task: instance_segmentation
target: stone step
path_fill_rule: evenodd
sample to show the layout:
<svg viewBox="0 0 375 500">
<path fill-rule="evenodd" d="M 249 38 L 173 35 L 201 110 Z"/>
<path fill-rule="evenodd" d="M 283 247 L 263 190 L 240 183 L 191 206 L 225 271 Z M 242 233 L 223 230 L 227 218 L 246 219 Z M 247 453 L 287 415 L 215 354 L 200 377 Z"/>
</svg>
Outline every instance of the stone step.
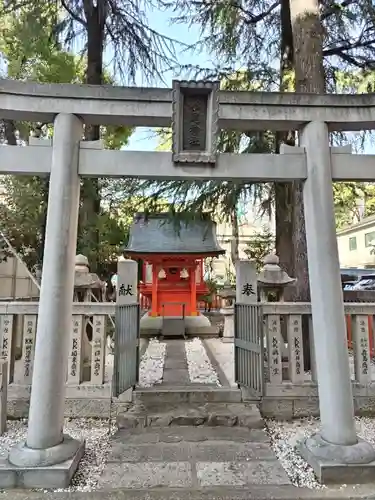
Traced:
<svg viewBox="0 0 375 500">
<path fill-rule="evenodd" d="M 167 404 L 163 400 L 159 400 L 159 404 L 135 404 L 129 407 L 127 411 L 117 416 L 117 425 L 119 429 L 127 429 L 141 427 L 159 427 L 182 426 L 214 426 L 233 427 L 235 426 L 259 429 L 265 426 L 258 407 L 254 404 L 242 403 L 214 403 L 196 404 L 186 403 L 175 405 Z"/>
<path fill-rule="evenodd" d="M 119 431 L 119 436 L 115 436 L 110 451 L 107 456 L 107 462 L 125 462 L 129 463 L 148 462 L 185 462 L 189 461 L 200 462 L 238 462 L 252 460 L 275 460 L 275 456 L 273 451 L 267 442 L 253 442 L 248 440 L 247 442 L 238 442 L 230 440 L 220 439 L 219 434 L 223 428 L 216 428 L 218 435 L 213 439 L 208 439 L 198 442 L 194 439 L 191 441 L 181 440 L 178 430 L 174 432 L 170 428 L 169 435 L 164 437 L 167 442 L 160 441 L 150 446 L 149 442 L 130 444 L 128 439 L 129 431 Z M 193 434 L 196 429 L 188 427 Z M 248 433 L 252 431 L 245 429 Z"/>
<path fill-rule="evenodd" d="M 214 442 L 218 441 L 222 442 L 247 443 L 259 443 L 270 444 L 270 438 L 264 429 L 250 429 L 242 427 L 216 427 L 204 426 L 200 427 L 176 426 L 175 427 L 157 428 L 152 427 L 144 428 L 133 428 L 126 430 L 120 430 L 111 438 L 111 442 L 125 442 L 131 446 L 144 444 L 153 445 L 160 443 L 172 443 L 185 442 L 189 443 Z"/>
<path fill-rule="evenodd" d="M 241 403 L 241 390 L 232 388 L 220 388 L 212 386 L 202 387 L 202 384 L 190 384 L 187 386 L 169 386 L 164 385 L 157 388 L 143 389 L 136 389 L 133 393 L 133 399 L 134 403 L 153 404 L 162 401 L 166 403 L 176 404 L 185 403 L 207 403 L 211 402 L 224 403 Z"/>
</svg>

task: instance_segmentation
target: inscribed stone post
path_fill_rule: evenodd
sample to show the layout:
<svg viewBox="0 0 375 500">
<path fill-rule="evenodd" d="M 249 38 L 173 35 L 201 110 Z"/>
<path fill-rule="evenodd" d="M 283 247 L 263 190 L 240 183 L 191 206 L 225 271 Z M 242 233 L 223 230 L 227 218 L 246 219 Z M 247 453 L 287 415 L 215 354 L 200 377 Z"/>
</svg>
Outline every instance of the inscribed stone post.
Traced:
<svg viewBox="0 0 375 500">
<path fill-rule="evenodd" d="M 72 315 L 72 325 L 71 332 L 69 353 L 68 362 L 68 375 L 67 379 L 68 383 L 73 384 L 80 384 L 82 380 L 83 361 L 82 356 L 82 345 L 84 333 L 84 319 L 82 315 Z"/>
<path fill-rule="evenodd" d="M 289 358 L 289 377 L 291 382 L 296 383 L 302 383 L 304 380 L 304 368 L 303 349 L 302 326 L 302 315 L 290 315 L 288 318 L 287 331 Z"/>
<path fill-rule="evenodd" d="M 12 368 L 13 352 L 13 315 L 6 314 L 0 317 L 0 327 L 1 349 L 1 358 L 5 361 L 7 361 L 8 371 L 8 381 L 12 383 L 11 368 Z"/>
<path fill-rule="evenodd" d="M 368 315 L 356 315 L 354 318 L 354 354 L 355 376 L 356 381 L 364 385 L 370 384 L 372 380 L 371 367 L 371 358 L 369 336 L 369 332 Z"/>
<path fill-rule="evenodd" d="M 93 317 L 93 327 L 92 350 L 91 378 L 91 383 L 100 385 L 104 383 L 105 360 L 105 328 L 106 316 L 101 315 L 97 315 Z"/>
<path fill-rule="evenodd" d="M 118 277 L 116 291 L 116 319 L 114 369 L 114 377 L 113 382 L 114 394 L 116 397 L 120 396 L 127 400 L 131 400 L 132 387 L 135 385 L 137 378 L 138 338 L 138 324 L 139 319 L 138 312 L 138 265 L 134 260 L 119 260 L 117 271 Z"/>
<path fill-rule="evenodd" d="M 37 315 L 26 315 L 24 320 L 23 341 L 23 354 L 22 358 L 23 366 L 23 383 L 31 386 L 33 372 L 35 351 L 35 344 L 37 321 Z"/>
<path fill-rule="evenodd" d="M 280 315 L 269 315 L 268 314 L 266 324 L 267 351 L 268 353 L 268 379 L 271 384 L 282 384 L 282 371 L 281 342 L 282 342 L 281 331 Z"/>
<path fill-rule="evenodd" d="M 7 421 L 7 399 L 8 377 L 8 364 L 6 360 L 1 360 L 0 363 L 0 437 L 6 431 Z"/>
<path fill-rule="evenodd" d="M 138 302 L 138 263 L 130 259 L 129 259 L 127 260 L 123 260 L 118 262 L 118 273 L 117 271 L 118 278 L 116 290 L 116 302 L 118 306 L 133 304 Z"/>
<path fill-rule="evenodd" d="M 257 304 L 257 274 L 255 264 L 254 262 L 246 260 L 239 260 L 236 264 L 236 302 L 244 304 Z"/>
</svg>

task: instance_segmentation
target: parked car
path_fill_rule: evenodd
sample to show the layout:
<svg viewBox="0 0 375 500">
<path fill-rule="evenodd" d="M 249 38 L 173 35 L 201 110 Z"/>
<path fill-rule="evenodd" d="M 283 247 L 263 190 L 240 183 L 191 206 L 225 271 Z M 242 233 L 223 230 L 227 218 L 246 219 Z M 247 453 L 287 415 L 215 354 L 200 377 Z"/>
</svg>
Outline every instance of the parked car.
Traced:
<svg viewBox="0 0 375 500">
<path fill-rule="evenodd" d="M 357 284 L 358 282 L 358 280 L 354 281 L 348 281 L 342 282 L 342 287 L 343 291 L 352 290 L 353 290 L 353 286 Z"/>
<path fill-rule="evenodd" d="M 342 287 L 343 291 L 354 290 L 375 290 L 375 286 L 373 289 L 372 281 L 375 279 L 375 269 L 365 268 L 361 269 L 357 268 L 340 268 Z M 371 284 L 370 281 L 367 285 L 364 283 L 371 279 Z M 363 286 L 370 286 L 370 288 L 363 288 Z M 360 288 L 353 288 L 358 286 Z"/>
<path fill-rule="evenodd" d="M 353 284 L 352 288 L 346 288 L 343 290 L 347 289 L 352 290 L 375 290 L 375 274 L 370 275 L 362 276 L 361 276 L 359 280 L 355 283 Z"/>
</svg>

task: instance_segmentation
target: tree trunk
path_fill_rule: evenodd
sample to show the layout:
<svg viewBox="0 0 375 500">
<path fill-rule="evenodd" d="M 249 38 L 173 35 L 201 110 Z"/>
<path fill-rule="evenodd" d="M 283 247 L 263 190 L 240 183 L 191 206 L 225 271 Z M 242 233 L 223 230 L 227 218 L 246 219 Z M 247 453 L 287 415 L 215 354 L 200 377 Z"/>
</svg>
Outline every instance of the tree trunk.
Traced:
<svg viewBox="0 0 375 500">
<path fill-rule="evenodd" d="M 82 183 L 81 194 L 82 205 L 81 206 L 79 230 L 79 237 L 82 249 L 88 255 L 91 272 L 98 272 L 99 263 L 97 259 L 100 242 L 98 222 L 98 217 L 100 213 L 101 201 L 99 179 L 83 179 Z M 92 0 L 84 0 L 84 9 L 87 27 L 87 64 L 86 83 L 93 85 L 101 85 L 103 82 L 103 56 L 105 31 L 106 7 L 107 1 L 95 2 Z M 85 131 L 85 140 L 94 141 L 100 139 L 100 126 L 86 126 Z"/>
<path fill-rule="evenodd" d="M 325 82 L 323 62 L 322 36 L 323 32 L 319 12 L 319 0 L 290 0 L 290 6 L 294 48 L 295 80 L 296 80 L 295 91 L 299 93 L 312 93 L 321 94 L 325 92 Z M 310 301 L 310 297 L 308 273 L 308 264 L 303 201 L 303 182 L 293 182 L 293 236 L 295 277 L 297 278 L 297 284 L 295 290 L 295 300 L 302 301 Z"/>
<path fill-rule="evenodd" d="M 48 202 L 49 190 L 49 177 L 45 179 L 44 178 L 40 179 L 41 189 L 43 193 L 43 197 L 41 209 L 42 213 L 42 218 L 40 234 L 40 249 L 38 253 L 38 264 L 41 268 L 43 263 L 44 251 L 46 231 L 47 219 Z"/>
<path fill-rule="evenodd" d="M 293 234 L 293 224 L 292 220 L 293 212 L 292 205 L 293 207 L 292 187 L 291 183 L 275 183 L 275 208 L 276 230 L 276 252 L 280 260 L 280 265 L 290 276 L 294 276 L 294 264 L 292 248 Z M 280 76 L 280 92 L 291 91 L 291 74 L 293 70 L 294 59 L 293 58 L 293 35 L 291 23 L 289 0 L 281 0 L 281 53 Z M 283 143 L 294 146 L 295 142 L 295 134 L 292 130 L 288 132 L 278 132 L 276 135 L 276 152 L 279 153 L 281 144 Z"/>
<path fill-rule="evenodd" d="M 13 146 L 17 146 L 16 132 L 16 128 L 14 122 L 11 120 L 4 120 L 4 133 L 7 144 Z"/>
<path fill-rule="evenodd" d="M 239 229 L 238 218 L 237 214 L 236 207 L 234 207 L 231 212 L 231 225 L 232 229 L 231 248 L 231 258 L 233 265 L 233 266 L 235 270 L 236 263 L 239 259 Z"/>
</svg>

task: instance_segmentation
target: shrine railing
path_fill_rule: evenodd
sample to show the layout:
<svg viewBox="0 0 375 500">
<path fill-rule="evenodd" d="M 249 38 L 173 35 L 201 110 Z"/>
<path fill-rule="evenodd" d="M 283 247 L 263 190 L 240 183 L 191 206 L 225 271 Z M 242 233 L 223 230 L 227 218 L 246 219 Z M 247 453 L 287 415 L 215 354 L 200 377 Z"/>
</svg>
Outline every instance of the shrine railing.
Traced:
<svg viewBox="0 0 375 500">
<path fill-rule="evenodd" d="M 223 305 L 224 300 L 220 297 L 221 296 L 214 294 L 209 302 L 202 300 L 198 300 L 198 309 L 202 311 L 218 311 Z M 145 296 L 140 296 L 140 304 L 141 310 L 145 311 L 151 309 L 151 301 Z"/>
<path fill-rule="evenodd" d="M 269 414 L 274 416 L 276 409 L 272 405 L 283 400 L 283 410 L 278 409 L 279 414 L 285 412 L 286 416 L 300 416 L 318 413 L 318 399 L 316 366 L 313 342 L 313 329 L 310 303 L 268 303 L 262 305 L 264 320 L 265 359 L 264 363 L 265 377 L 264 404 L 267 412 L 267 407 L 271 407 Z M 347 328 L 349 363 L 353 387 L 355 407 L 358 411 L 370 401 L 373 408 L 366 407 L 371 413 L 375 412 L 375 407 L 373 403 L 375 395 L 375 365 L 373 359 L 375 307 L 375 303 L 344 303 Z"/>
<path fill-rule="evenodd" d="M 302 384 L 316 381 L 315 356 L 312 339 L 313 333 L 311 307 L 310 303 L 268 303 L 262 305 L 265 329 L 266 355 L 265 363 L 267 384 L 277 385 L 286 381 L 295 384 Z M 372 383 L 372 366 L 374 370 L 374 382 L 375 380 L 375 368 L 371 360 L 373 356 L 374 333 L 375 303 L 345 303 L 345 309 L 350 365 L 353 380 L 362 384 Z M 306 357 L 310 352 L 309 360 L 306 364 Z M 304 369 L 307 365 L 311 366 L 309 370 Z"/>
<path fill-rule="evenodd" d="M 111 342 L 114 332 L 112 320 L 115 313 L 115 303 L 91 303 L 73 303 L 73 312 L 71 328 L 69 333 L 69 357 L 67 371 L 67 398 L 77 399 L 83 398 L 110 399 L 113 367 L 113 359 Z M 28 399 L 30 394 L 34 360 L 38 307 L 39 303 L 23 302 L 2 302 L 0 306 L 0 320 L 1 358 L 8 360 L 8 379 L 9 383 L 8 394 L 8 399 Z"/>
<path fill-rule="evenodd" d="M 264 362 L 265 384 L 262 406 L 270 408 L 268 414 L 273 415 L 280 411 L 280 400 L 283 408 L 288 407 L 288 416 L 318 412 L 318 398 L 316 378 L 315 359 L 312 342 L 311 305 L 304 303 L 268 303 L 262 305 L 264 328 L 265 356 Z M 113 358 L 111 342 L 114 330 L 110 317 L 114 320 L 116 303 L 73 303 L 73 312 L 69 341 L 69 357 L 67 369 L 67 400 L 72 402 L 68 415 L 102 416 L 104 406 L 109 413 L 113 367 Z M 14 416 L 24 416 L 30 394 L 33 369 L 38 309 L 38 303 L 26 302 L 0 302 L 0 333 L 1 349 L 0 356 L 8 361 L 8 377 L 9 381 L 8 396 Z M 372 362 L 371 349 L 374 344 L 374 331 L 375 303 L 345 303 L 345 311 L 350 341 L 349 356 L 356 405 L 368 405 L 370 401 L 375 401 L 375 366 Z M 306 362 L 310 353 L 310 364 Z M 82 407 L 81 413 L 76 409 Z"/>
</svg>

